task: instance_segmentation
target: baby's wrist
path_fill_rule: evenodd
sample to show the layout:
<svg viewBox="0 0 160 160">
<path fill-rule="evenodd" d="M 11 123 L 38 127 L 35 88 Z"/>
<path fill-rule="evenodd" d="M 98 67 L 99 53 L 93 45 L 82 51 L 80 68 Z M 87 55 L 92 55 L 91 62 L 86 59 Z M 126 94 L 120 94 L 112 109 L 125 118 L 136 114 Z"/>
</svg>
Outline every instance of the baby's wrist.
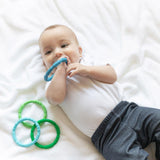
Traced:
<svg viewBox="0 0 160 160">
<path fill-rule="evenodd" d="M 86 70 L 86 74 L 89 76 L 91 73 L 92 67 L 91 66 L 87 66 Z"/>
<path fill-rule="evenodd" d="M 91 67 L 89 66 L 85 66 L 85 68 L 83 72 L 83 76 L 90 76 L 91 71 Z"/>
<path fill-rule="evenodd" d="M 67 67 L 65 62 L 63 62 L 57 67 L 57 71 L 66 71 L 66 69 Z"/>
</svg>

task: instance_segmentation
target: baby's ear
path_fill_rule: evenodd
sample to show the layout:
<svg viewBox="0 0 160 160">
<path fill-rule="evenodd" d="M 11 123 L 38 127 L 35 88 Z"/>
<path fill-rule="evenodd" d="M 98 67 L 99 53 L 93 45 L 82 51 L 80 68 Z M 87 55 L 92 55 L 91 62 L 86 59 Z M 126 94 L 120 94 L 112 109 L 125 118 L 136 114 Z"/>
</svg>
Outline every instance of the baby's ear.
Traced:
<svg viewBox="0 0 160 160">
<path fill-rule="evenodd" d="M 47 67 L 45 63 L 44 62 L 43 60 L 43 64 L 46 70 L 47 70 Z"/>
<path fill-rule="evenodd" d="M 80 45 L 78 49 L 79 49 L 80 56 L 82 56 L 82 47 Z"/>
</svg>

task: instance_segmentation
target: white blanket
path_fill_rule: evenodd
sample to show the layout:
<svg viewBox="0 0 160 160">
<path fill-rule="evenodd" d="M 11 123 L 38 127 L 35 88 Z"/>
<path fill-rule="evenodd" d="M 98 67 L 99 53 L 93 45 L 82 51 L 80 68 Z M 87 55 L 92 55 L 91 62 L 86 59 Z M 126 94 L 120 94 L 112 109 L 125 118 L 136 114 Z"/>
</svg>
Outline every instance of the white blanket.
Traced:
<svg viewBox="0 0 160 160">
<path fill-rule="evenodd" d="M 0 159 L 7 160 L 54 160 L 104 160 L 94 147 L 89 139 L 77 130 L 68 119 L 60 108 L 49 105 L 45 98 L 44 88 L 45 84 L 43 77 L 45 72 L 41 60 L 38 44 L 38 39 L 40 34 L 45 27 L 54 24 L 64 24 L 72 28 L 77 35 L 83 50 L 83 55 L 89 61 L 100 62 L 109 61 L 113 62 L 119 77 L 118 81 L 121 83 L 124 88 L 126 99 L 136 102 L 142 105 L 153 107 L 160 108 L 160 99 L 159 95 L 160 85 L 160 18 L 160 1 L 138 0 L 126 1 L 110 0 L 32 0 L 1 0 L 0 3 Z M 48 118 L 53 120 L 60 126 L 61 132 L 61 136 L 59 141 L 52 149 L 41 149 L 34 146 L 27 148 L 23 148 L 16 145 L 13 140 L 11 135 L 12 129 L 18 118 L 18 110 L 21 104 L 29 100 L 39 100 L 45 104 L 48 112 Z M 39 142 L 43 144 L 50 143 L 55 137 L 55 133 L 54 129 L 50 124 L 45 127 L 42 127 L 42 131 Z M 39 119 L 43 116 L 40 109 L 29 105 L 21 115 Z M 30 141 L 29 130 L 20 125 L 17 129 L 19 134 L 17 136 L 23 141 L 25 140 Z M 150 160 L 155 160 L 154 153 L 154 143 L 146 149 L 150 154 Z"/>
</svg>

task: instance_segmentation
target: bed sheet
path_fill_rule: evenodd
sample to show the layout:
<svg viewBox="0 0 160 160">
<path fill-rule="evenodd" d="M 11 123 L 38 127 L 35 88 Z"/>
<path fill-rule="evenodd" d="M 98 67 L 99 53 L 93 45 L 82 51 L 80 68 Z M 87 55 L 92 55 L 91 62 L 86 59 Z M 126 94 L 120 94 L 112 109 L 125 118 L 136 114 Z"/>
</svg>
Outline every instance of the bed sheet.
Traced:
<svg viewBox="0 0 160 160">
<path fill-rule="evenodd" d="M 40 160 L 45 159 L 50 160 L 54 159 L 59 160 L 103 160 L 103 158 L 93 146 L 89 138 L 82 134 L 70 121 L 59 107 L 49 105 L 45 98 L 44 88 L 45 84 L 43 78 L 45 71 L 41 59 L 38 43 L 38 39 L 43 29 L 48 26 L 54 24 L 63 24 L 72 28 L 77 35 L 83 50 L 84 59 L 89 62 L 97 64 L 106 62 L 110 62 L 116 69 L 118 76 L 118 80 L 123 86 L 126 99 L 147 106 L 160 108 L 160 100 L 159 96 L 160 84 L 160 18 L 160 2 L 157 0 L 148 1 L 150 0 L 126 0 L 122 1 L 114 0 L 87 0 L 44 0 L 1 0 L 0 3 L 0 158 L 4 160 Z M 16 145 L 13 140 L 11 135 L 12 129 L 18 118 L 18 110 L 21 104 L 29 100 L 38 100 L 46 105 L 48 113 L 48 118 L 53 120 L 60 126 L 61 132 L 61 136 L 59 142 L 52 148 L 47 150 L 38 148 L 34 146 L 27 148 L 23 148 Z M 53 126 L 49 125 L 42 127 L 42 133 L 39 142 L 45 145 L 55 138 L 55 131 Z M 35 117 L 35 119 L 39 119 L 43 114 L 40 109 L 29 105 L 23 112 L 23 116 Z M 30 131 L 22 126 L 17 127 L 19 139 L 29 141 L 28 135 Z M 149 159 L 154 160 L 155 147 L 153 143 L 145 149 L 150 153 Z"/>
</svg>

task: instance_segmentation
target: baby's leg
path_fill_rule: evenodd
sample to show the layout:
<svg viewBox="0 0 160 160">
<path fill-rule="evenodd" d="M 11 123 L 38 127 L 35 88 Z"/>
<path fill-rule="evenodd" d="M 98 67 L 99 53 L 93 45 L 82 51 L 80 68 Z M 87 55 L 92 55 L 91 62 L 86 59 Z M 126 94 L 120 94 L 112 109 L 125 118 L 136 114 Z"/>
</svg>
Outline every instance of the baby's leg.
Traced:
<svg viewBox="0 0 160 160">
<path fill-rule="evenodd" d="M 160 160 L 160 142 L 156 142 L 156 156 L 157 160 Z"/>
<path fill-rule="evenodd" d="M 108 138 L 110 139 L 106 144 L 104 143 L 103 149 L 103 153 L 102 153 L 106 160 L 148 160 L 148 153 L 143 149 L 141 145 L 138 141 L 137 138 L 137 134 L 133 129 L 129 127 L 125 124 L 121 124 L 119 130 L 115 133 L 114 134 L 114 138 L 112 137 Z"/>
<path fill-rule="evenodd" d="M 149 144 L 152 142 L 156 142 L 156 158 L 159 160 L 160 160 L 160 110 L 158 109 L 151 108 L 145 107 L 137 107 L 133 112 L 132 114 L 137 116 L 130 116 L 130 118 L 128 120 L 128 125 L 136 131 L 138 136 L 138 140 L 142 147 L 143 148 L 144 148 Z"/>
<path fill-rule="evenodd" d="M 144 145 L 140 140 L 137 131 L 133 127 L 138 125 L 138 127 L 140 131 L 143 126 L 143 124 L 139 118 L 142 119 L 139 113 L 141 112 L 136 109 L 139 108 L 135 103 L 121 102 L 121 103 L 117 105 L 115 109 L 111 112 L 101 124 L 96 131 L 92 137 L 92 141 L 96 147 L 103 155 L 107 160 L 148 160 L 148 154 L 144 149 L 143 151 Z M 146 141 L 145 143 L 145 147 L 147 145 Z"/>
</svg>

